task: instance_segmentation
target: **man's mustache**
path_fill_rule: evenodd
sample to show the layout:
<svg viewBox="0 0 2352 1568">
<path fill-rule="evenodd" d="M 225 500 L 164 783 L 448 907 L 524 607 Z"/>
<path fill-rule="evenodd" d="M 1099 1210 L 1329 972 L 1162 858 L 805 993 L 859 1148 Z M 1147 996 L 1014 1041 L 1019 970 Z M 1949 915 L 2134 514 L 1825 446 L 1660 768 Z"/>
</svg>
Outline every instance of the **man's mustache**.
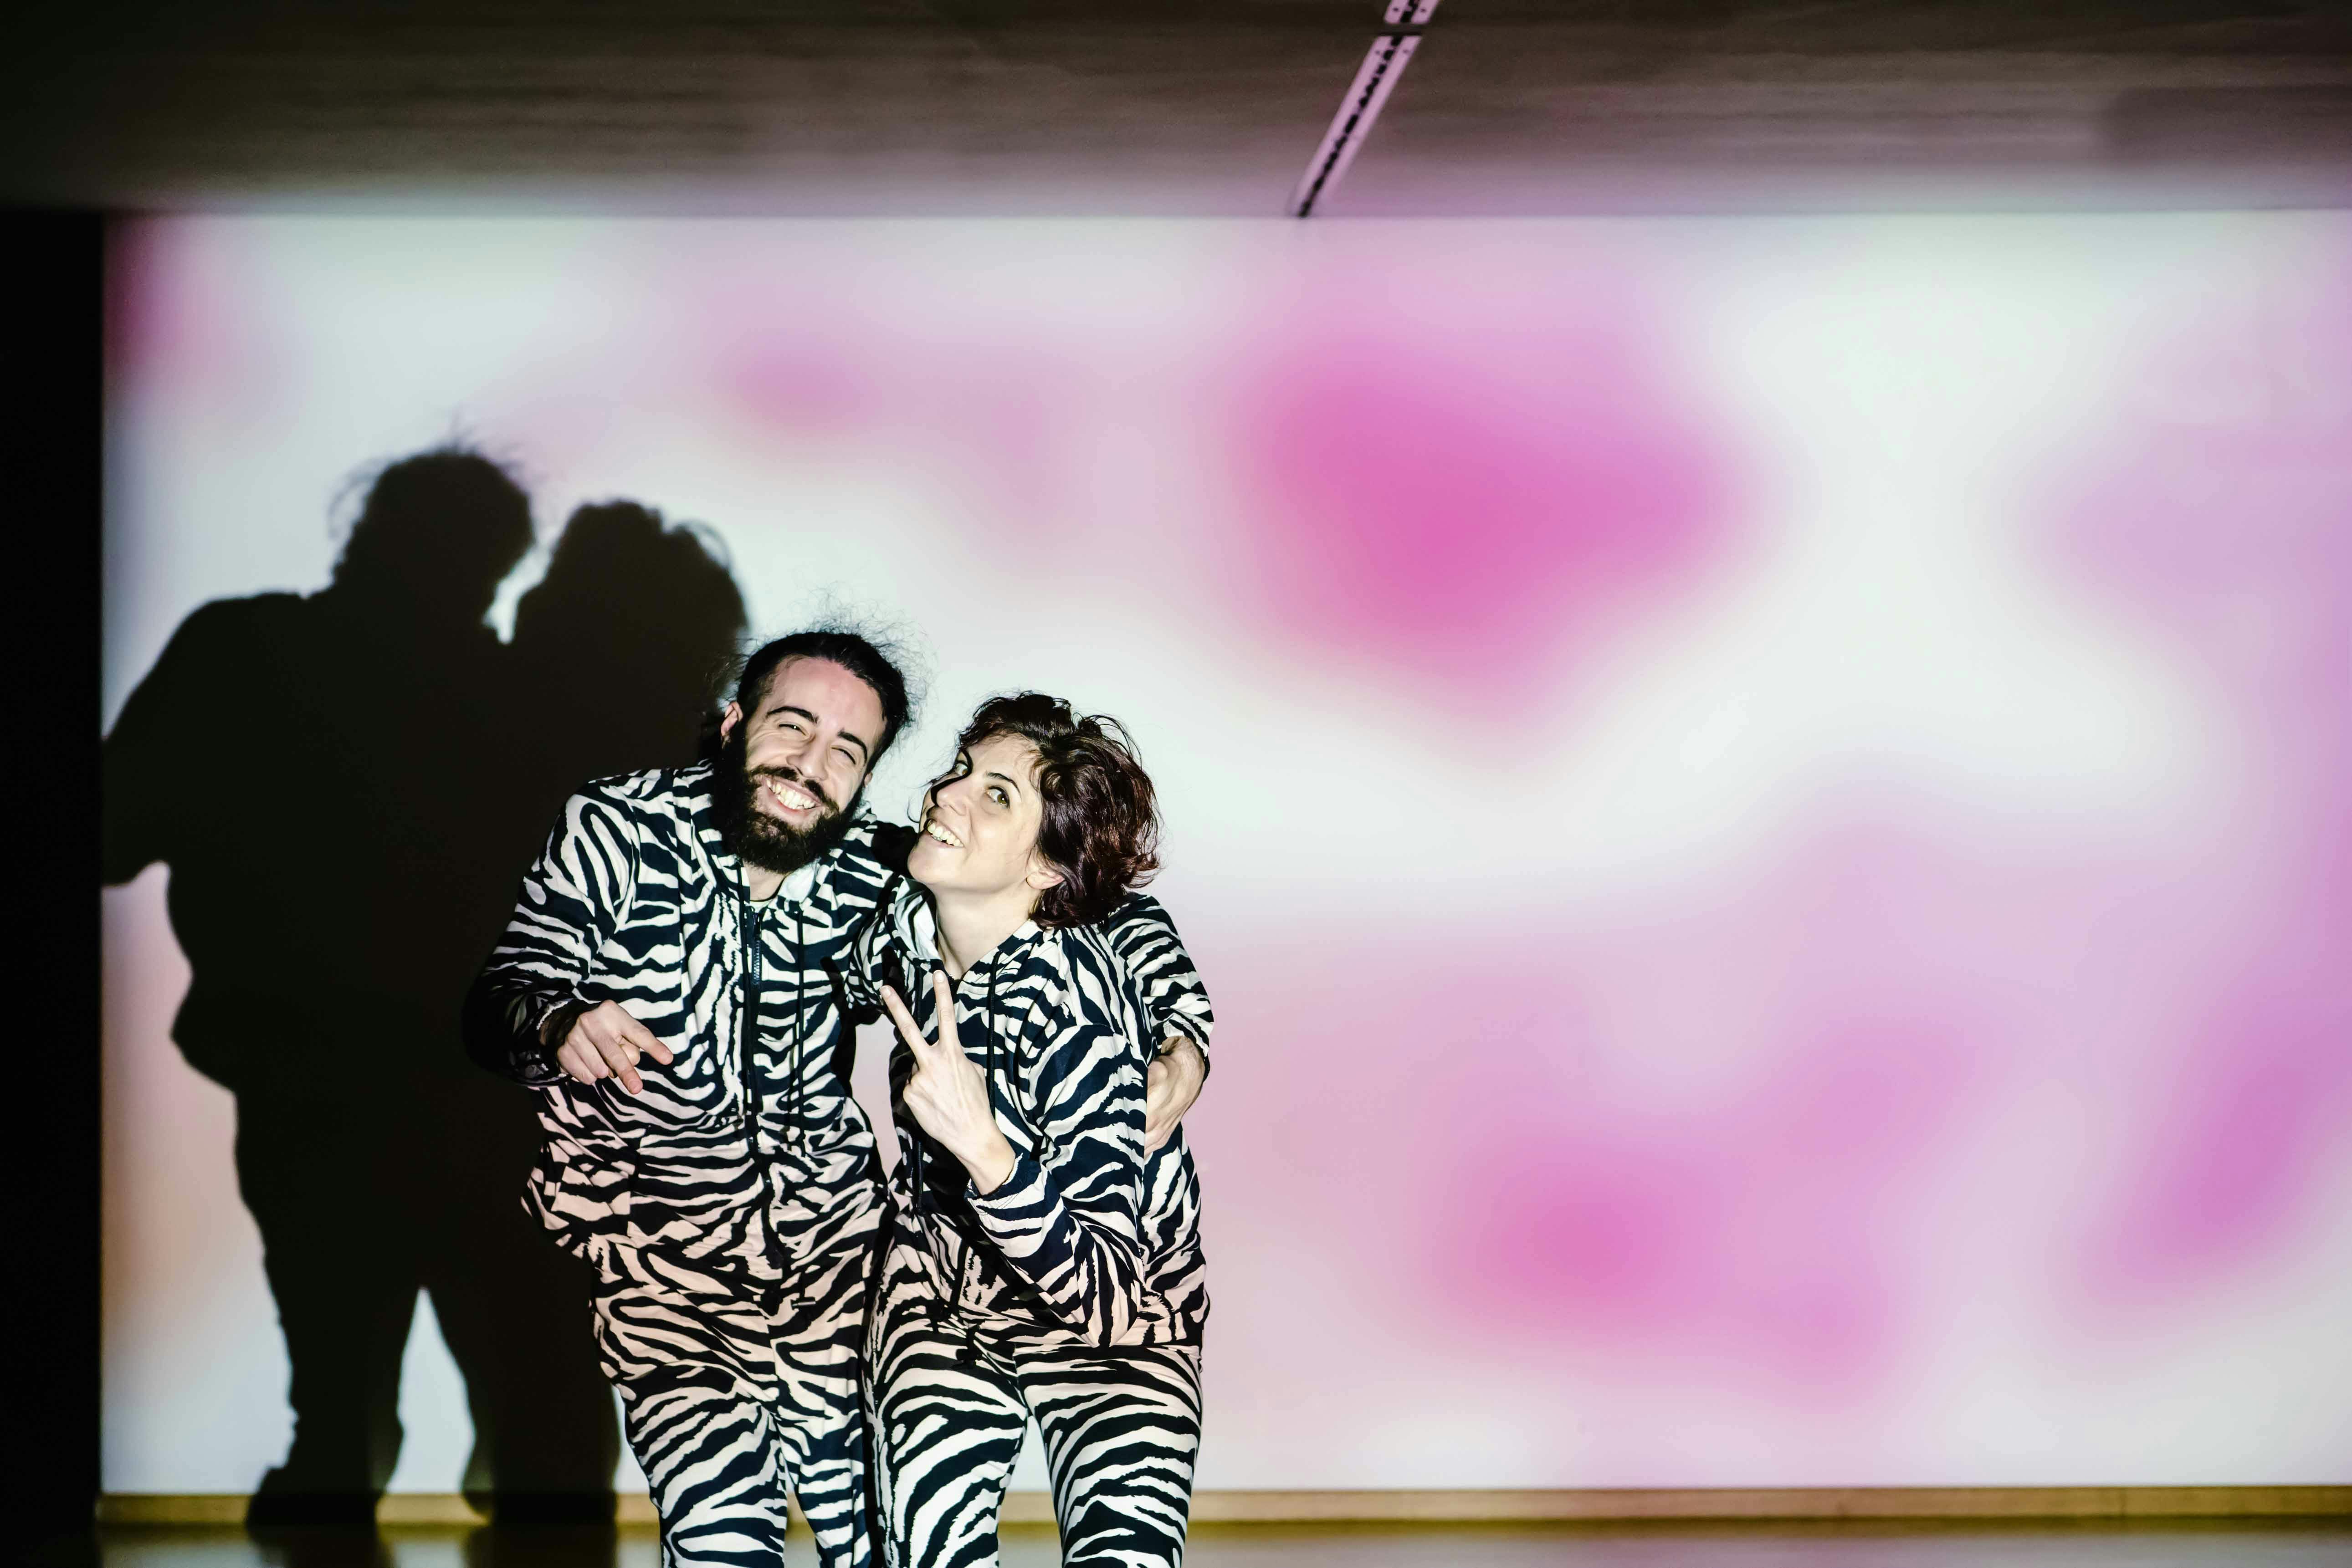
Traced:
<svg viewBox="0 0 2352 1568">
<path fill-rule="evenodd" d="M 792 784 L 811 794 L 830 812 L 839 812 L 840 805 L 817 781 L 808 778 L 798 770 L 787 765 L 748 770 L 747 778 L 755 789 L 762 779 L 772 778 Z"/>
</svg>

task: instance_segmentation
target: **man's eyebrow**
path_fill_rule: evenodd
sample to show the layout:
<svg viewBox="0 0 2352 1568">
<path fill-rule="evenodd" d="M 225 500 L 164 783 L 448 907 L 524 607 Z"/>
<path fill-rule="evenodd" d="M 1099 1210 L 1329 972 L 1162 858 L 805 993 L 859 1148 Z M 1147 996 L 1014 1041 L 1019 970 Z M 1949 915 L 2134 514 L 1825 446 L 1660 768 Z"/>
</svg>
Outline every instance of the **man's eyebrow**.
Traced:
<svg viewBox="0 0 2352 1568">
<path fill-rule="evenodd" d="M 772 714 L 789 713 L 800 716 L 814 727 L 820 723 L 818 716 L 812 711 L 799 706 L 789 704 L 779 704 L 770 710 Z M 870 755 L 871 747 L 864 738 L 845 729 L 839 731 L 840 738 L 856 743 L 862 753 Z"/>
</svg>

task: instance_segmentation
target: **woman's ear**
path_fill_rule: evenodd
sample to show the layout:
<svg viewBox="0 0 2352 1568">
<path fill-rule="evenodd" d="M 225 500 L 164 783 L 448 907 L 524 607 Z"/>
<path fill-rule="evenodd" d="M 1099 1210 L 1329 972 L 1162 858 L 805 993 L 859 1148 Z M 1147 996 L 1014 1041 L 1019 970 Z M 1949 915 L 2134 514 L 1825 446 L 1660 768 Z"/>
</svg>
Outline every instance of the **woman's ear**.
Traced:
<svg viewBox="0 0 2352 1568">
<path fill-rule="evenodd" d="M 1026 885 L 1040 894 L 1065 882 L 1065 874 L 1044 858 L 1040 852 L 1033 850 L 1029 868 L 1024 879 Z"/>
</svg>

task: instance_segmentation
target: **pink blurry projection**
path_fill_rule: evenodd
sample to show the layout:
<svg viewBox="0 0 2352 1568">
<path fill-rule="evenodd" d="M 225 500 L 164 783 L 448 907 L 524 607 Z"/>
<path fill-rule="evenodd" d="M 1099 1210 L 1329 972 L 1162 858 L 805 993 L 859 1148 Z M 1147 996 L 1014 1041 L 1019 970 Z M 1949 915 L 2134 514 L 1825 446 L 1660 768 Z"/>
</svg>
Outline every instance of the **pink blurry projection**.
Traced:
<svg viewBox="0 0 2352 1568">
<path fill-rule="evenodd" d="M 1911 1324 L 1910 1307 L 1878 1230 L 1909 1207 L 1904 1177 L 1937 1157 L 1936 1137 L 1955 1115 L 1970 1064 L 1953 1021 L 1925 1016 L 1824 1021 L 1778 1054 L 1760 1083 L 1720 1085 L 1720 1101 L 1701 1109 L 1581 1095 L 1546 1100 L 1514 1060 L 1497 1060 L 1486 1088 L 1503 1110 L 1457 1174 L 1462 1225 L 1444 1262 L 1497 1318 L 1538 1333 L 1566 1333 L 1668 1365 L 1696 1362 L 1821 1399 L 1853 1395 L 1884 1374 Z"/>
<path fill-rule="evenodd" d="M 1105 368 L 1092 344 L 1055 316 L 1052 289 L 1013 269 L 992 276 L 990 247 L 942 247 L 913 227 L 879 239 L 869 255 L 850 254 L 810 231 L 777 231 L 738 247 L 658 255 L 650 267 L 661 279 L 668 340 L 647 345 L 677 403 L 700 408 L 740 437 L 825 461 L 854 457 L 909 477 L 953 510 L 962 529 L 997 541 L 1060 548 L 1086 521 L 1085 472 L 1106 403 Z"/>
<path fill-rule="evenodd" d="M 1984 1157 L 1987 1117 L 2040 1060 L 2065 1052 L 2065 1026 L 2053 1005 L 2076 966 L 2082 934 L 2108 901 L 2097 877 L 1970 844 L 1962 825 L 1932 816 L 1886 822 L 1887 807 L 1855 797 L 1752 879 L 1706 889 L 1690 910 L 1600 931 L 1543 926 L 1421 939 L 1373 994 L 1337 952 L 1233 1004 L 1270 1038 L 1346 1037 L 1349 1055 L 1340 1093 L 1311 1056 L 1251 1067 L 1281 1079 L 1272 1097 L 1317 1109 L 1288 1122 L 1285 1146 L 1330 1205 L 1318 1216 L 1353 1253 L 1411 1260 L 1374 1299 L 1394 1301 L 1401 1332 L 1476 1333 L 1492 1351 L 1605 1381 L 1698 1380 L 1824 1409 L 1871 1405 L 1901 1370 L 1933 1353 L 1940 1271 L 1923 1247 L 1957 1173 Z"/>
<path fill-rule="evenodd" d="M 2352 1004 L 2339 994 L 2340 980 L 2283 967 L 2223 997 L 2199 1032 L 2193 1053 L 2174 1075 L 2170 1111 L 2147 1129 L 2137 1184 L 2108 1224 L 2092 1260 L 2104 1292 L 2126 1298 L 2168 1297 L 2227 1282 L 2296 1231 L 2327 1187 L 2325 1178 L 2342 1162 L 2341 1144 L 2352 1122 Z M 2341 926 L 2332 963 L 2344 963 Z"/>
<path fill-rule="evenodd" d="M 1056 540 L 1082 512 L 1072 469 L 1070 392 L 1086 379 L 1086 367 L 1019 344 L 894 345 L 899 353 L 878 356 L 835 328 L 771 321 L 716 349 L 720 408 L 762 438 L 863 447 L 929 479 L 974 531 Z"/>
<path fill-rule="evenodd" d="M 859 370 L 845 345 L 812 341 L 814 335 L 804 331 L 789 336 L 763 334 L 726 346 L 712 357 L 721 370 L 721 385 L 730 399 L 761 426 L 784 432 L 853 432 L 877 416 L 879 390 Z"/>
<path fill-rule="evenodd" d="M 236 247 L 185 237 L 173 244 L 150 226 L 125 226 L 110 245 L 106 287 L 105 353 L 110 383 L 183 395 L 207 405 L 215 417 L 232 423 L 266 417 L 295 368 L 275 330 L 280 325 L 265 308 L 266 288 L 242 270 Z"/>
<path fill-rule="evenodd" d="M 1386 669 L 1437 672 L 1468 700 L 1501 703 L 1559 654 L 1704 573 L 1732 531 L 1724 460 L 1675 394 L 1656 332 L 1624 279 L 1568 276 L 1541 298 L 1473 295 L 1445 309 L 1340 281 L 1259 345 L 1232 406 L 1234 455 L 1255 487 L 1240 544 L 1255 596 L 1289 637 L 1375 658 Z"/>
<path fill-rule="evenodd" d="M 443 274 L 351 280 L 300 226 L 163 226 L 109 418 L 153 481 L 110 501 L 109 679 L 126 688 L 194 601 L 176 563 L 208 552 L 233 593 L 310 581 L 253 548 L 244 473 L 308 464 L 282 511 L 301 530 L 352 465 L 462 426 L 526 467 L 544 521 L 587 499 L 628 494 L 714 526 L 769 629 L 830 587 L 912 624 L 936 654 L 942 694 L 902 756 L 919 773 L 979 690 L 1051 684 L 1132 721 L 1167 795 L 1170 900 L 1218 1001 L 1218 1071 L 1187 1133 L 1202 1152 L 1214 1293 L 1204 1487 L 1651 1486 L 2340 1481 L 2344 1371 L 2322 1317 L 2352 1232 L 2332 1203 L 2352 1170 L 2352 330 L 2320 306 L 2258 332 L 2189 331 L 2124 264 L 2172 232 L 2050 220 L 1966 245 L 1969 225 L 1451 226 L 1164 231 L 853 225 L 586 230 L 538 256 L 500 252 L 499 278 L 592 279 L 554 328 L 471 359 L 448 309 L 478 283 L 478 230 L 427 235 Z M 177 1247 L 117 1205 L 109 1321 L 147 1382 L 110 1371 L 110 1426 L 177 1462 L 245 1423 L 237 1487 L 273 1458 L 281 1389 L 252 1375 L 215 1398 L 152 1304 L 217 1297 L 223 1343 L 275 1344 L 247 1253 Z M 184 1163 L 109 1189 L 237 1215 L 224 1145 L 182 1151 L 193 1079 L 162 1032 L 179 974 L 153 879 L 110 895 L 110 1028 L 118 1155 L 168 1148 Z M 2321 291 L 2266 236 L 2214 220 L 2243 269 L 2210 286 L 2225 304 Z M 1415 773 L 1412 727 L 1429 710 L 1471 718 L 1458 755 Z M 290 395 L 224 421 L 218 387 L 255 384 L 263 347 Z M 2079 404 L 2018 408 L 2061 365 L 2084 385 Z M 142 1486 L 206 1490 L 158 1460 Z"/>
<path fill-rule="evenodd" d="M 2322 289 L 2275 298 L 2250 316 L 2191 331 L 2143 379 L 2115 459 L 2084 489 L 2053 543 L 2063 571 L 2222 689 L 2234 723 L 2245 784 L 2235 866 L 2210 866 L 2199 880 L 2234 889 L 2231 944 L 2242 961 L 2221 971 L 2147 1060 L 2158 1112 L 2135 1131 L 2127 1175 L 2093 1230 L 2087 1267 L 2097 1297 L 2119 1302 L 2172 1301 L 2232 1280 L 2302 1235 L 2344 1167 L 2352 1135 L 2352 708 L 2344 692 L 2352 669 L 2352 247 L 2342 248 Z M 2194 881 L 2173 896 L 2200 897 Z"/>
</svg>

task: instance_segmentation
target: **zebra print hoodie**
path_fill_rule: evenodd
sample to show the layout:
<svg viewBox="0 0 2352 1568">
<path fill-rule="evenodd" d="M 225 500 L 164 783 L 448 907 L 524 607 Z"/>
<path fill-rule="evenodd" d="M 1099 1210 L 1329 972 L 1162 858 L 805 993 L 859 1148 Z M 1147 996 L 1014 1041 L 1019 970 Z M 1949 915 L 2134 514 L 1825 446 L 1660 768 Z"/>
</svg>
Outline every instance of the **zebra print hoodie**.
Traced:
<svg viewBox="0 0 2352 1568">
<path fill-rule="evenodd" d="M 962 976 L 954 992 L 959 1043 L 985 1071 L 997 1121 L 1017 1155 L 1011 1175 L 991 1194 L 980 1194 L 952 1154 L 920 1131 L 901 1098 L 914 1058 L 901 1041 L 891 1058 L 893 1108 L 901 1156 L 890 1183 L 902 1245 L 916 1247 L 932 1300 L 1003 1349 L 1035 1351 L 1199 1343 L 1209 1307 L 1199 1234 L 1199 1179 L 1181 1126 L 1150 1155 L 1142 1151 L 1147 1067 L 1155 1049 L 1151 1002 L 1121 963 L 1118 940 L 1107 927 L 1042 928 L 1030 921 Z M 935 921 L 919 889 L 901 876 L 855 951 L 860 980 L 896 987 L 927 1034 L 935 1037 L 937 998 L 926 977 L 939 960 Z M 1187 962 L 1185 1004 L 1204 1054 L 1213 1016 Z"/>
<path fill-rule="evenodd" d="M 612 1246 L 658 1251 L 712 1273 L 772 1274 L 776 1264 L 819 1264 L 870 1236 L 884 1202 L 873 1131 L 849 1089 L 856 1025 L 871 1013 L 853 1004 L 844 973 L 852 939 L 878 908 L 912 833 L 863 818 L 836 849 L 790 876 L 775 897 L 755 905 L 711 816 L 709 764 L 601 779 L 571 799 L 531 871 L 505 934 L 476 983 L 466 1011 L 468 1048 L 481 1065 L 541 1091 L 543 1149 L 524 1199 L 563 1247 L 602 1267 Z M 672 1065 L 641 1062 L 644 1093 L 631 1096 L 612 1078 L 584 1086 L 564 1076 L 541 1041 L 544 1025 L 606 1000 L 618 1002 L 676 1053 Z M 1160 1027 L 1205 1038 L 1208 1009 L 1195 973 L 1156 903 L 1134 900 L 1114 917 L 1118 944 Z"/>
</svg>

